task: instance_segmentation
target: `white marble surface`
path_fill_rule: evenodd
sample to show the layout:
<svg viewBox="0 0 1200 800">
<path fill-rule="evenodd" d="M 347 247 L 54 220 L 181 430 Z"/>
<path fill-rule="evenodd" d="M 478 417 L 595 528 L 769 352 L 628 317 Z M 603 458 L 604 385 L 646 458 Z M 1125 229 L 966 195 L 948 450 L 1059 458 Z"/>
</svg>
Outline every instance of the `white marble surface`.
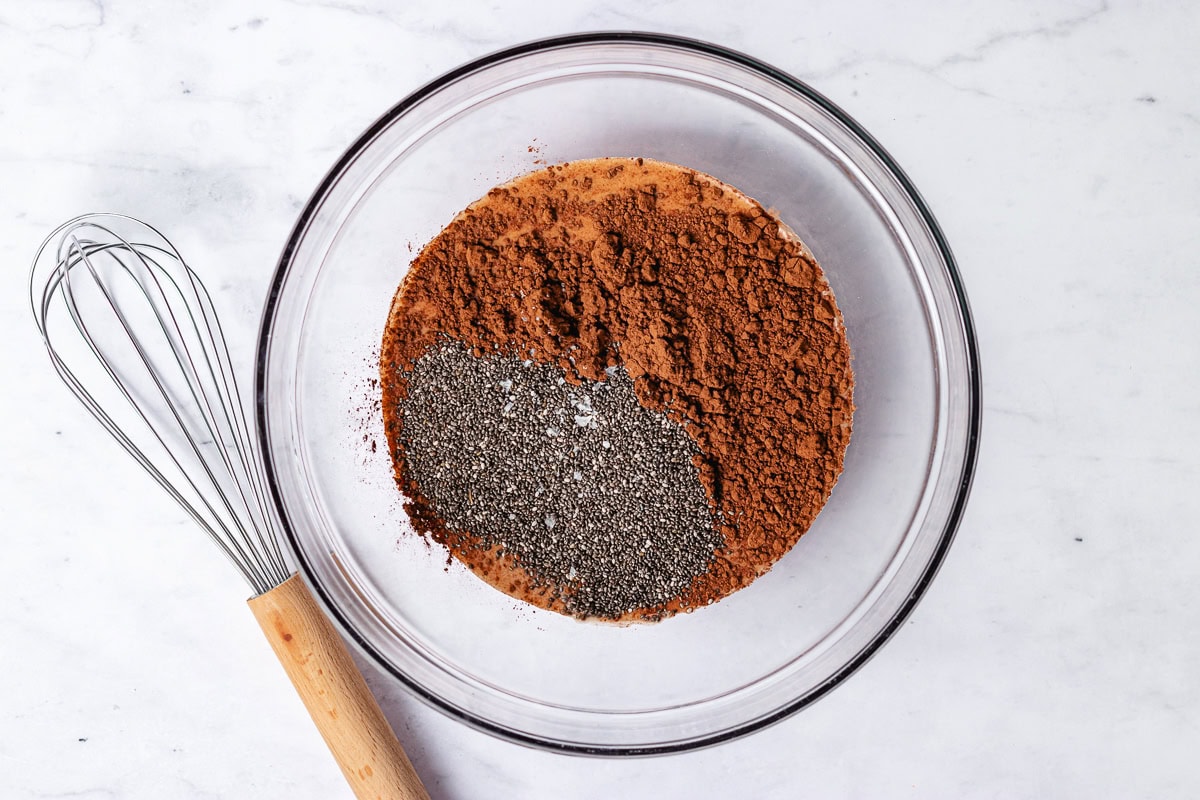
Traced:
<svg viewBox="0 0 1200 800">
<path fill-rule="evenodd" d="M 956 250 L 976 315 L 983 357 L 986 404 L 984 442 L 972 503 L 944 569 L 909 623 L 858 675 L 809 710 L 751 738 L 692 754 L 624 762 L 559 756 L 507 744 L 446 719 L 373 672 L 368 675 L 435 799 L 665 797 L 1194 797 L 1200 793 L 1200 490 L 1200 264 L 1200 6 L 1184 3 L 1024 2 L 947 12 L 945 3 L 662 2 L 417 4 L 354 0 L 146 4 L 122 0 L 0 3 L 0 320 L 7 383 L 0 400 L 5 548 L 0 563 L 0 796 L 7 798 L 345 798 L 349 793 L 243 605 L 245 587 L 184 517 L 137 472 L 58 384 L 35 337 L 23 286 L 31 253 L 53 225 L 83 210 L 120 210 L 158 224 L 209 276 L 243 362 L 247 360 L 268 277 L 297 210 L 332 161 L 362 128 L 411 89 L 465 60 L 538 36 L 589 29 L 648 29 L 706 38 L 753 54 L 806 80 L 847 109 L 891 151 L 924 193 Z"/>
</svg>

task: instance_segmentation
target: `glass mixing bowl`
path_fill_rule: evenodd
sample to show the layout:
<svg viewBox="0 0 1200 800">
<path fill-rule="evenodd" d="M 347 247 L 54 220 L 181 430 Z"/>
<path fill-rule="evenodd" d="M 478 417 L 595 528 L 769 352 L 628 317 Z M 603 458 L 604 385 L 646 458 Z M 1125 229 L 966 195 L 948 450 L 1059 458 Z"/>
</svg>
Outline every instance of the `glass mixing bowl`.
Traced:
<svg viewBox="0 0 1200 800">
<path fill-rule="evenodd" d="M 341 629 L 396 679 L 445 712 L 503 737 L 552 749 L 608 755 L 648 754 L 705 746 L 756 730 L 804 707 L 844 680 L 895 632 L 934 576 L 954 535 L 971 483 L 980 419 L 978 360 L 967 304 L 953 258 L 932 215 L 897 165 L 859 125 L 811 88 L 765 64 L 709 44 L 655 35 L 619 33 L 581 35 L 534 42 L 465 65 L 411 94 L 365 132 L 331 170 L 301 214 L 282 255 L 265 310 L 258 355 L 258 421 L 273 492 L 297 563 Z M 693 167 L 733 185 L 767 206 L 798 233 L 822 265 L 844 314 L 857 382 L 854 430 L 840 481 L 811 530 L 767 575 L 714 605 L 655 624 L 625 627 L 581 622 L 522 604 L 490 587 L 413 532 L 394 483 L 376 395 L 379 344 L 392 297 L 414 255 L 462 209 L 496 184 L 548 163 L 601 156 L 643 156 Z"/>
</svg>

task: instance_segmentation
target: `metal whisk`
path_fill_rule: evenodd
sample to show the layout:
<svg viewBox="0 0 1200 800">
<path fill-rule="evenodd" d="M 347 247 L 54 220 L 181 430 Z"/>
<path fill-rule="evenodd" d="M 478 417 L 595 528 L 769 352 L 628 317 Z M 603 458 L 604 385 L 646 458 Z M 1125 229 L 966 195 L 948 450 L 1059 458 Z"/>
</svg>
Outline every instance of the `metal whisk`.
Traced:
<svg viewBox="0 0 1200 800">
<path fill-rule="evenodd" d="M 155 229 L 129 217 L 109 213 L 79 216 L 56 229 L 39 248 L 30 273 L 30 299 L 35 320 L 56 372 L 94 417 L 187 512 L 231 560 L 254 590 L 249 605 L 358 797 L 428 798 L 419 780 L 344 645 L 301 579 L 288 568 L 281 545 L 281 523 L 268 497 L 261 457 L 250 430 L 225 339 L 209 293 L 175 248 Z"/>
</svg>

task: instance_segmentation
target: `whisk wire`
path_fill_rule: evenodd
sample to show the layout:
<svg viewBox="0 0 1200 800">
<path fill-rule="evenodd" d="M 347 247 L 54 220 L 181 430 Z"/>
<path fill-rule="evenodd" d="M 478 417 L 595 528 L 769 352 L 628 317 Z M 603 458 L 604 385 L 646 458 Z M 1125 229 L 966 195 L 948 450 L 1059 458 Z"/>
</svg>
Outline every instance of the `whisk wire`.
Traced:
<svg viewBox="0 0 1200 800">
<path fill-rule="evenodd" d="M 287 570 L 279 546 L 280 534 L 275 517 L 267 511 L 267 498 L 262 470 L 252 459 L 256 451 L 250 436 L 240 392 L 233 375 L 228 348 L 209 295 L 194 273 L 188 270 L 187 275 L 196 297 L 200 299 L 200 311 L 207 338 L 201 336 L 201 340 L 210 343 L 213 348 L 212 354 L 206 349 L 202 351 L 207 369 L 221 383 L 215 392 L 225 425 L 235 442 L 232 450 L 239 460 L 238 466 L 230 462 L 230 449 L 223 447 L 218 450 L 231 474 L 245 474 L 249 480 L 236 482 L 238 493 L 256 523 L 251 525 L 260 546 L 252 551 L 270 560 L 270 566 L 286 576 Z M 214 419 L 210 398 L 205 393 L 205 406 Z M 196 319 L 192 315 L 191 322 L 196 326 Z M 252 496 L 252 500 L 246 496 L 247 489 Z M 237 472 L 239 465 L 243 473 Z"/>
<path fill-rule="evenodd" d="M 85 265 L 99 290 L 139 356 L 149 375 L 179 427 L 185 434 L 184 439 L 211 483 L 217 482 L 204 456 L 181 416 L 178 408 L 165 388 L 159 374 L 154 371 L 142 345 L 130 329 L 129 323 L 98 274 L 82 244 L 73 236 L 72 241 L 76 248 L 68 251 L 68 264 L 81 263 Z M 151 420 L 135 400 L 89 332 L 88 326 L 84 324 L 70 284 L 71 272 L 67 270 L 65 298 L 73 320 L 106 371 L 136 412 L 148 426 L 153 434 L 165 448 L 166 442 Z M 200 501 L 219 523 L 224 522 L 180 463 L 174 452 L 167 448 L 166 455 L 180 470 L 184 478 L 196 493 Z M 184 360 L 180 355 L 176 341 L 171 335 L 156 307 L 150 303 L 167 339 L 178 366 L 183 369 Z M 241 563 L 247 559 L 258 562 L 243 550 L 237 538 L 229 535 L 228 542 L 236 552 L 228 553 Z M 223 493 L 221 497 L 228 513 L 234 513 Z M 157 278 L 151 273 L 149 278 L 157 284 Z M 145 287 L 141 286 L 146 298 L 150 299 Z M 226 547 L 226 542 L 220 539 L 219 544 Z M 122 267 L 129 273 L 128 266 L 122 263 Z M 185 373 L 185 382 L 190 377 Z M 192 394 L 196 400 L 194 388 Z"/>
<path fill-rule="evenodd" d="M 30 280 L 31 302 L 39 329 L 57 373 L 97 420 L 206 532 L 260 595 L 285 580 L 290 575 L 279 543 L 280 525 L 267 498 L 265 477 L 234 375 L 230 354 L 209 293 L 175 248 L 157 231 L 128 217 L 87 215 L 68 222 L 43 243 L 34 262 Z M 182 479 L 182 486 L 168 479 L 157 464 L 84 385 L 55 345 L 48 321 L 53 305 L 60 300 L 82 341 Z M 101 221 L 111 219 L 151 232 L 162 244 L 129 240 Z M 60 236 L 57 257 L 37 298 L 39 267 L 54 236 Z M 115 364 L 118 349 L 133 350 L 138 378 Z M 117 294 L 117 278 L 129 277 L 138 297 L 132 304 Z M 98 306 L 109 318 L 102 326 L 81 308 Z M 145 411 L 147 407 L 167 409 L 170 418 L 158 422 Z M 136 321 L 129 312 L 148 308 L 155 323 Z M 149 388 L 164 402 L 142 402 L 137 389 Z M 115 269 L 115 280 L 98 262 Z"/>
<path fill-rule="evenodd" d="M 150 295 L 145 283 L 138 283 L 171 347 L 176 364 L 184 375 L 184 383 L 201 414 L 209 440 L 223 445 L 221 434 L 227 429 L 234 431 L 235 445 L 232 449 L 240 454 L 242 468 L 251 471 L 245 455 L 249 444 L 236 436 L 236 424 L 226 401 L 231 399 L 227 377 L 227 360 L 218 359 L 215 366 L 208 352 L 208 345 L 215 345 L 214 329 L 206 323 L 207 339 L 202 335 L 191 307 L 186 305 L 188 315 L 209 375 L 222 377 L 222 385 L 215 394 L 227 428 L 218 425 L 207 381 L 203 380 L 191 351 L 185 346 L 188 340 L 180 329 L 178 318 L 158 276 L 160 271 L 171 284 L 172 288 L 182 296 L 182 289 L 172 276 L 155 260 L 140 251 L 137 255 L 145 267 L 151 264 L 160 269 L 149 270 L 148 274 L 170 319 L 170 326 L 165 319 L 159 305 Z M 182 418 L 177 404 L 172 403 L 166 387 L 151 363 L 121 310 L 89 264 L 89 270 L 96 279 L 107 301 L 133 343 L 160 393 L 180 426 L 187 434 L 188 445 L 199 460 L 210 482 L 217 485 L 218 477 L 205 457 L 205 452 L 190 433 L 190 429 Z M 248 533 L 225 493 L 218 494 L 244 542 Z M 263 553 L 254 548 L 244 551 L 237 538 L 232 541 L 240 557 L 252 559 L 261 570 L 268 568 L 262 562 Z M 196 292 L 198 283 L 189 269 L 187 274 L 202 314 L 212 302 L 207 293 Z M 228 474 L 236 476 L 235 466 L 230 459 L 230 447 L 220 446 L 215 449 Z M 253 513 L 253 505 L 247 498 L 241 481 L 234 480 L 234 484 L 246 509 Z M 121 265 L 129 273 L 128 264 Z"/>
<path fill-rule="evenodd" d="M 196 295 L 202 298 L 200 309 L 205 328 L 216 349 L 215 361 L 219 368 L 214 374 L 219 376 L 223 393 L 219 391 L 217 396 L 230 399 L 230 403 L 223 403 L 237 445 L 234 450 L 249 481 L 249 488 L 255 501 L 251 504 L 242 494 L 243 500 L 252 513 L 257 511 L 263 525 L 254 527 L 264 553 L 270 558 L 273 567 L 286 577 L 288 570 L 279 543 L 282 537 L 277 518 L 266 509 L 270 508 L 264 472 L 259 463 L 255 460 L 256 446 L 251 437 L 240 390 L 232 371 L 232 360 L 209 293 L 193 272 L 188 268 L 187 274 Z M 232 414 L 227 414 L 231 406 Z"/>
</svg>

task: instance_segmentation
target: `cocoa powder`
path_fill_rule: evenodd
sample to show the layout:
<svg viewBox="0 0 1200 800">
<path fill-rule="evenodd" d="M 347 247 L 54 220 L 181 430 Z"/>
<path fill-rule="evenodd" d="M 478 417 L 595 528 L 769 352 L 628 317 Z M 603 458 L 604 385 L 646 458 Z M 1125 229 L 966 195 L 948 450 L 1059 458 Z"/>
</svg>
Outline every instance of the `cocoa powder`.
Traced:
<svg viewBox="0 0 1200 800">
<path fill-rule="evenodd" d="M 393 302 L 381 351 L 382 412 L 397 479 L 414 525 L 499 589 L 549 609 L 564 611 L 561 593 L 467 530 L 448 530 L 407 471 L 398 403 L 406 394 L 406 376 L 421 355 L 446 338 L 466 343 L 477 354 L 500 352 L 560 365 L 572 381 L 603 381 L 606 367 L 624 366 L 641 403 L 684 423 L 701 450 L 696 463 L 724 539 L 707 571 L 671 601 L 624 615 L 630 619 L 654 619 L 710 603 L 744 587 L 771 567 L 806 532 L 839 478 L 851 432 L 853 379 L 845 330 L 831 290 L 815 260 L 797 237 L 759 204 L 713 177 L 681 167 L 642 159 L 598 159 L 551 166 L 494 189 L 455 218 L 415 259 Z"/>
</svg>

